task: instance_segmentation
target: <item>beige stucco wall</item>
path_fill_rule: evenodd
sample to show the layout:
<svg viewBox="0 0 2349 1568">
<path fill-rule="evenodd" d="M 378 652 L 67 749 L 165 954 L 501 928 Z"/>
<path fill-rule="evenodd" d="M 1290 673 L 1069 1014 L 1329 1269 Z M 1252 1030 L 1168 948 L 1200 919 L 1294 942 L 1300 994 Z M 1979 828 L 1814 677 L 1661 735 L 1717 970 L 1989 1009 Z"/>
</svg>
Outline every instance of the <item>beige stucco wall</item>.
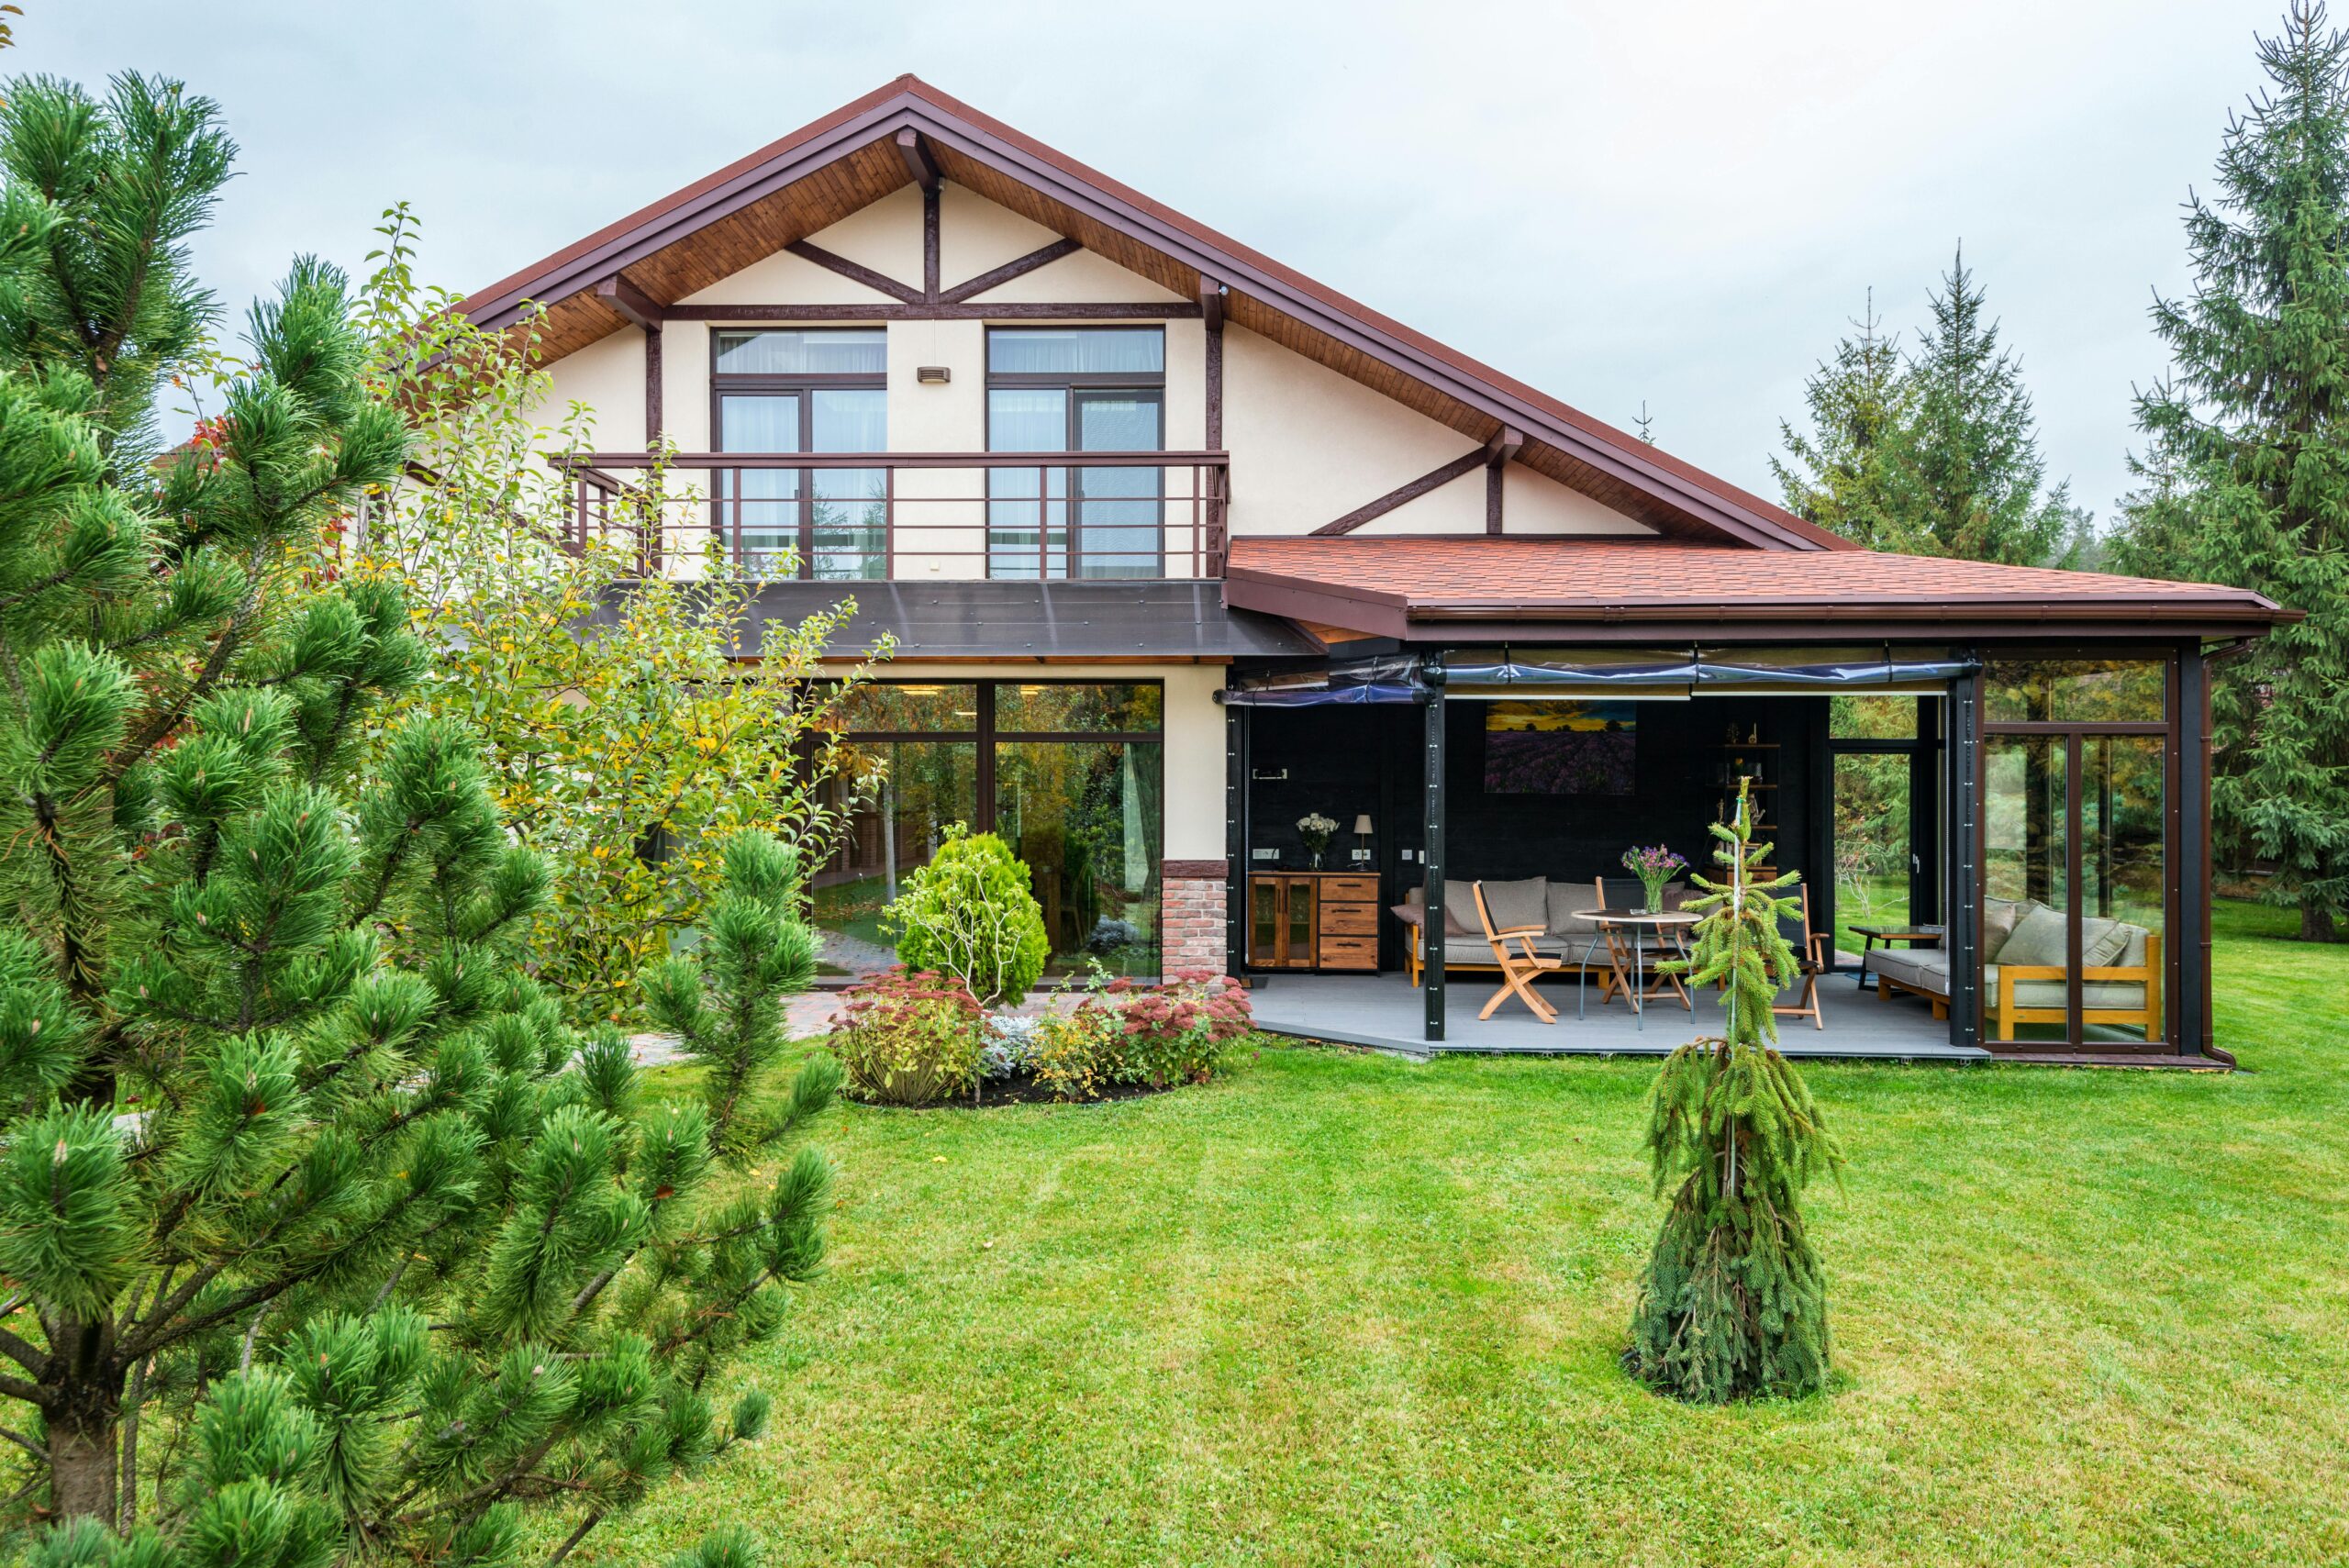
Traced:
<svg viewBox="0 0 2349 1568">
<path fill-rule="evenodd" d="M 1236 325 L 1225 328 L 1224 436 L 1232 460 L 1230 525 L 1235 535 L 1307 533 L 1471 450 L 1470 439 Z M 976 320 L 889 323 L 888 384 L 891 445 L 899 450 L 983 450 L 985 444 L 985 324 Z M 967 469 L 899 472 L 898 575 L 912 579 L 984 576 L 980 502 L 939 499 L 983 493 L 984 473 Z M 610 451 L 642 448 L 642 335 L 629 328 L 551 366 L 552 391 L 538 416 L 551 426 L 573 398 L 597 410 L 596 446 Z M 948 286 L 1052 242 L 1052 232 L 952 183 L 941 195 L 941 274 Z M 810 238 L 821 246 L 910 284 L 921 281 L 921 200 L 909 186 Z M 663 332 L 663 431 L 683 451 L 708 451 L 710 324 L 674 321 Z M 1646 533 L 1646 528 L 1590 498 L 1513 463 L 1504 472 L 1506 530 L 1511 533 Z M 1095 254 L 1081 251 L 992 290 L 982 302 L 1080 303 L 1173 300 L 1175 296 Z M 689 303 L 877 303 L 884 295 L 797 257 L 778 253 L 689 297 Z M 1204 447 L 1204 325 L 1195 318 L 1163 321 L 1166 338 L 1165 446 L 1173 451 Z M 1364 526 L 1365 536 L 1481 532 L 1485 525 L 1485 479 L 1475 471 Z M 1184 559 L 1192 542 L 1191 470 L 1166 471 L 1168 553 Z M 943 386 L 918 382 L 921 365 L 946 365 L 952 379 Z"/>
</svg>

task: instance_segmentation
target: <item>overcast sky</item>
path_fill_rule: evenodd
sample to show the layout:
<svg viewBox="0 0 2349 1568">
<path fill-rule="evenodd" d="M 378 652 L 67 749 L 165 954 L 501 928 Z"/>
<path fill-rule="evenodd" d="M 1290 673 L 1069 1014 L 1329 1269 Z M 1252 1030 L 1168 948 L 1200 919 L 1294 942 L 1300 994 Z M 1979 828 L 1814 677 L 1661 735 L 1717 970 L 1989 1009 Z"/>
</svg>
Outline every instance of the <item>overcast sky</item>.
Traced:
<svg viewBox="0 0 2349 1568">
<path fill-rule="evenodd" d="M 1767 461 L 1807 373 L 1875 289 L 1880 313 L 1903 328 L 1924 322 L 1927 292 L 1961 238 L 2035 395 L 2051 470 L 2103 519 L 2125 488 L 2131 390 L 2164 366 L 2145 317 L 2151 292 L 2186 286 L 2178 207 L 2190 184 L 2207 186 L 2226 115 L 2258 83 L 2253 32 L 2276 29 L 2282 0 L 1974 0 L 1966 6 L 1805 3 L 1293 4 L 1274 0 L 1125 7 L 1101 0 L 911 4 L 444 0 L 27 0 L 6 67 L 96 80 L 124 68 L 172 74 L 219 100 L 243 153 L 216 228 L 198 247 L 204 272 L 238 306 L 306 249 L 356 266 L 380 209 L 406 198 L 427 218 L 427 272 L 462 290 L 494 280 L 906 71 L 1373 306 L 1609 421 L 1629 427 L 1645 400 L 1661 445 L 1774 497 Z"/>
</svg>

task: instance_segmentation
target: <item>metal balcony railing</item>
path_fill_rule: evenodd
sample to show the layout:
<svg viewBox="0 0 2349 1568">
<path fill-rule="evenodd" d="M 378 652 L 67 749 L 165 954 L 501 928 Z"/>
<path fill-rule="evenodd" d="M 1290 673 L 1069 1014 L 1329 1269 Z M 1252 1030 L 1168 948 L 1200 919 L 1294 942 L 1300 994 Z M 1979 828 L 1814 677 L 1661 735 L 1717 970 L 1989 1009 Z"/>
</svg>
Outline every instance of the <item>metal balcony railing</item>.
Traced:
<svg viewBox="0 0 2349 1568">
<path fill-rule="evenodd" d="M 1220 579 L 1224 569 L 1230 460 L 1222 451 L 1030 452 L 702 453 L 594 452 L 564 461 L 575 486 L 570 546 L 583 550 L 591 539 L 619 548 L 642 575 L 690 575 L 713 547 L 748 575 L 826 581 L 996 579 Z"/>
</svg>

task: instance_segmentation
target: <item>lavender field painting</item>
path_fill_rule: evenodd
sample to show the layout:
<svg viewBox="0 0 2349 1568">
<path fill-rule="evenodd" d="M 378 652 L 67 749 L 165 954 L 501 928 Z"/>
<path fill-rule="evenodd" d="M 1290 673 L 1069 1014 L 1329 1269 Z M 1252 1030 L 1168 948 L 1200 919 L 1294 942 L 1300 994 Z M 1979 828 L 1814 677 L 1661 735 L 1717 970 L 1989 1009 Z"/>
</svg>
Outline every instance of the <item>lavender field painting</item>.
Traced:
<svg viewBox="0 0 2349 1568">
<path fill-rule="evenodd" d="M 1485 789 L 1490 795 L 1629 795 L 1635 785 L 1636 706 L 1622 701 L 1508 701 L 1489 703 L 1486 711 Z"/>
</svg>

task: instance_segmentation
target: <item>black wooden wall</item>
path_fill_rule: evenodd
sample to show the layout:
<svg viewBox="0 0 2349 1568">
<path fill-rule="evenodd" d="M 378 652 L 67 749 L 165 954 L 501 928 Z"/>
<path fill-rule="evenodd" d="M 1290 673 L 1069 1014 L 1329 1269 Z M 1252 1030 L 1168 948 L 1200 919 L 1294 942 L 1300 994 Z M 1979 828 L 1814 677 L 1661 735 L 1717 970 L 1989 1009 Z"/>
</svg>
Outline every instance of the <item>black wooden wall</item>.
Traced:
<svg viewBox="0 0 2349 1568">
<path fill-rule="evenodd" d="M 1718 766 L 1736 753 L 1764 760 L 1778 865 L 1827 877 L 1825 697 L 1722 698 L 1639 703 L 1634 794 L 1620 797 L 1486 795 L 1484 788 L 1485 706 L 1470 700 L 1447 704 L 1449 874 L 1459 879 L 1535 876 L 1586 882 L 1598 874 L 1623 875 L 1620 856 L 1632 844 L 1665 843 L 1709 872 L 1712 840 L 1706 829 L 1725 793 L 1717 781 Z M 1366 811 L 1374 819 L 1373 850 L 1385 903 L 1396 903 L 1423 875 L 1417 859 L 1422 837 L 1419 708 L 1394 706 L 1254 710 L 1250 766 L 1252 851 L 1274 850 L 1277 860 L 1247 859 L 1248 869 L 1299 868 L 1308 863 L 1295 819 L 1316 809 L 1340 822 L 1326 865 L 1348 870 L 1354 817 Z M 1722 749 L 1732 720 L 1742 740 L 1757 725 L 1774 750 Z M 1382 962 L 1401 962 L 1393 923 L 1382 922 Z"/>
</svg>

